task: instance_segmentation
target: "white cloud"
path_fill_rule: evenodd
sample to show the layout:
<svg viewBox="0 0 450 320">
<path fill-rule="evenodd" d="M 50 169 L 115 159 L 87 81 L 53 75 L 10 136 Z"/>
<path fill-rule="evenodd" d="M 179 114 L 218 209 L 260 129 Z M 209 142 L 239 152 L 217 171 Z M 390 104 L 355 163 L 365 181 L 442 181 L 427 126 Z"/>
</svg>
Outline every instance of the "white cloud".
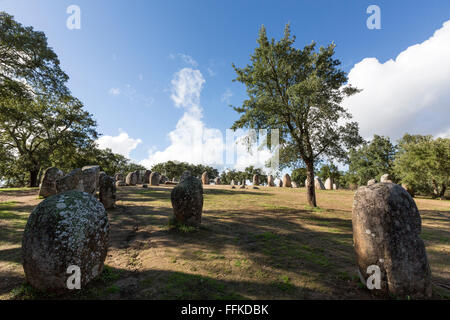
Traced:
<svg viewBox="0 0 450 320">
<path fill-rule="evenodd" d="M 354 120 L 359 122 L 363 137 L 368 138 L 375 134 L 387 135 L 394 139 L 400 138 L 406 132 L 413 134 L 428 134 L 439 135 L 450 131 L 449 119 L 450 115 L 450 21 L 446 21 L 442 28 L 436 31 L 432 37 L 422 43 L 411 46 L 402 52 L 394 59 L 381 64 L 376 58 L 367 58 L 356 64 L 349 74 L 349 83 L 363 90 L 363 91 L 347 99 L 344 104 L 354 116 Z"/>
<path fill-rule="evenodd" d="M 127 133 L 119 129 L 119 136 L 111 136 L 105 135 L 101 137 L 96 141 L 100 149 L 110 148 L 114 153 L 118 153 L 123 155 L 128 158 L 131 151 L 135 149 L 143 141 L 140 139 L 134 139 L 130 137 Z"/>
<path fill-rule="evenodd" d="M 165 150 L 157 151 L 154 147 L 149 152 L 149 157 L 140 163 L 149 168 L 155 164 L 171 160 L 174 161 L 181 161 L 196 164 L 202 164 L 214 166 L 220 169 L 224 165 L 226 145 L 224 136 L 220 130 L 215 128 L 207 128 L 202 120 L 203 114 L 203 110 L 200 105 L 200 96 L 205 80 L 201 72 L 190 68 L 184 68 L 175 74 L 171 82 L 172 86 L 172 92 L 171 97 L 176 107 L 181 107 L 185 109 L 183 116 L 179 119 L 175 129 L 168 134 L 170 144 Z M 268 159 L 267 154 L 263 152 L 258 154 L 259 158 L 242 151 L 245 148 L 241 145 L 237 145 L 237 158 L 234 167 L 239 169 L 243 169 L 249 165 L 258 165 Z"/>
<path fill-rule="evenodd" d="M 221 98 L 221 102 L 227 102 L 225 103 L 230 104 L 230 100 L 233 95 L 232 91 L 231 90 L 227 88 L 225 92 L 222 94 Z"/>
<path fill-rule="evenodd" d="M 181 53 L 177 53 L 179 54 L 170 54 L 169 57 L 170 59 L 174 59 L 177 57 L 179 57 L 185 63 L 191 66 L 196 67 L 198 66 L 198 64 L 196 60 L 195 60 L 189 55 Z"/>
<path fill-rule="evenodd" d="M 109 90 L 109 94 L 115 96 L 120 95 L 121 92 L 120 88 L 112 88 Z"/>
</svg>

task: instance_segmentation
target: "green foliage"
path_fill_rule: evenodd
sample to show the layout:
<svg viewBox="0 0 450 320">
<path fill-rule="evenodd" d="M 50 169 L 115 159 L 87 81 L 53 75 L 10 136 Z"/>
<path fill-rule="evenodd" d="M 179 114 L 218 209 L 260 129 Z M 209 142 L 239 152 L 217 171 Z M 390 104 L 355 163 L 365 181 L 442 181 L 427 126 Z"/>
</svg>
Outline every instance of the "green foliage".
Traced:
<svg viewBox="0 0 450 320">
<path fill-rule="evenodd" d="M 193 176 L 201 176 L 206 171 L 209 179 L 213 179 L 219 175 L 218 170 L 209 166 L 206 166 L 201 164 L 197 165 L 191 164 L 185 162 L 173 161 L 166 161 L 168 162 L 160 163 L 155 165 L 151 168 L 152 172 L 158 172 L 164 175 L 170 179 L 176 178 L 179 179 L 183 172 L 187 170 L 191 172 Z"/>
<path fill-rule="evenodd" d="M 431 194 L 436 197 L 443 197 L 449 184 L 450 170 L 450 138 L 441 138 L 433 139 L 431 135 L 426 136 L 405 134 L 403 138 L 399 141 L 398 150 L 394 163 L 394 170 L 396 175 L 401 181 L 417 192 L 427 194 Z"/>
<path fill-rule="evenodd" d="M 298 186 L 303 186 L 307 177 L 307 169 L 302 167 L 301 167 L 293 170 L 291 174 L 291 180 L 297 183 Z"/>
<path fill-rule="evenodd" d="M 331 163 L 332 164 L 325 164 L 321 166 L 319 172 L 318 170 L 317 176 L 323 180 L 325 182 L 326 179 L 331 178 L 332 179 L 334 183 L 338 183 L 342 174 L 341 173 L 335 165 Z"/>
<path fill-rule="evenodd" d="M 356 176 L 355 182 L 359 185 L 366 185 L 369 179 L 377 179 L 379 182 L 382 175 L 387 173 L 393 176 L 393 164 L 396 148 L 390 141 L 389 137 L 375 135 L 371 142 L 366 142 L 359 148 L 350 150 L 349 155 L 349 172 L 355 176 Z"/>
<path fill-rule="evenodd" d="M 345 160 L 347 156 L 346 149 L 362 143 L 357 123 L 347 121 L 352 117 L 341 104 L 344 98 L 359 91 L 351 86 L 346 86 L 347 74 L 338 68 L 340 62 L 333 58 L 335 45 L 331 44 L 326 47 L 321 47 L 317 52 L 315 42 L 300 49 L 294 47 L 295 37 L 291 37 L 289 25 L 287 25 L 283 37 L 280 41 L 268 40 L 264 26 L 260 30 L 257 47 L 251 57 L 251 64 L 243 68 L 233 66 L 237 74 L 235 81 L 243 83 L 247 89 L 248 98 L 241 107 L 233 107 L 242 116 L 233 124 L 232 129 L 244 128 L 265 129 L 279 129 L 280 139 L 280 167 L 298 167 L 304 162 L 310 177 L 314 178 L 314 165 L 323 158 Z M 308 188 L 308 201 L 316 206 L 314 188 Z"/>
<path fill-rule="evenodd" d="M 259 178 L 259 183 L 266 183 L 267 181 L 267 176 L 263 171 L 263 170 L 259 168 L 255 168 L 254 166 L 249 166 L 244 169 L 244 171 L 238 171 L 234 169 L 230 170 L 226 170 L 221 173 L 220 178 L 222 184 L 230 184 L 233 179 L 236 183 L 241 182 L 245 180 L 249 180 L 252 181 L 254 173 L 255 174 L 257 174 Z"/>
</svg>

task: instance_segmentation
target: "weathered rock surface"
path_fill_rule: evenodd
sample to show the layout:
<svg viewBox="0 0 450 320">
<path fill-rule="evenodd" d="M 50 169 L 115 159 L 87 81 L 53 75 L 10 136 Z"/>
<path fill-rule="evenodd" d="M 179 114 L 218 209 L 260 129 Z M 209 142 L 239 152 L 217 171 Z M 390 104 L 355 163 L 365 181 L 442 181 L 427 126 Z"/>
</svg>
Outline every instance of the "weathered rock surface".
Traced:
<svg viewBox="0 0 450 320">
<path fill-rule="evenodd" d="M 203 185 L 207 185 L 209 184 L 209 180 L 207 172 L 204 172 L 201 177 L 201 181 Z"/>
<path fill-rule="evenodd" d="M 115 174 L 115 180 L 116 182 L 120 181 L 121 182 L 125 182 L 125 178 L 123 174 L 122 173 L 119 173 Z"/>
<path fill-rule="evenodd" d="M 268 179 L 268 185 L 269 187 L 273 187 L 275 186 L 274 179 L 272 175 L 269 175 L 267 179 Z"/>
<path fill-rule="evenodd" d="M 160 176 L 158 172 L 152 172 L 150 175 L 149 180 L 149 184 L 152 186 L 158 186 L 160 181 Z"/>
<path fill-rule="evenodd" d="M 325 184 L 325 186 L 324 184 L 326 190 L 333 190 L 334 183 L 332 178 L 331 180 L 330 176 L 329 178 L 326 179 Z"/>
<path fill-rule="evenodd" d="M 56 183 L 58 179 L 62 178 L 64 175 L 63 171 L 55 167 L 50 167 L 45 170 L 43 175 L 42 180 L 40 185 L 39 196 L 46 198 L 57 193 Z"/>
<path fill-rule="evenodd" d="M 149 182 L 150 177 L 151 173 L 151 170 L 146 170 L 143 177 L 143 184 L 148 184 Z"/>
<path fill-rule="evenodd" d="M 420 237 L 421 227 L 421 220 L 419 212 L 413 199 L 401 186 L 391 183 L 378 183 L 368 186 L 360 187 L 356 193 L 354 199 L 352 215 L 353 237 L 359 271 L 365 282 L 370 275 L 366 272 L 368 267 L 374 265 L 378 266 L 381 272 L 381 292 L 403 298 L 409 297 L 414 298 L 429 298 L 431 294 L 431 274 L 423 241 Z"/>
<path fill-rule="evenodd" d="M 371 179 L 367 182 L 367 186 L 369 186 L 377 183 L 376 179 Z"/>
<path fill-rule="evenodd" d="M 252 181 L 254 186 L 258 186 L 260 182 L 259 181 L 259 176 L 256 174 L 254 174 L 253 177 L 253 181 Z"/>
<path fill-rule="evenodd" d="M 99 198 L 100 202 L 104 205 L 105 209 L 111 209 L 115 207 L 116 197 L 116 186 L 113 178 L 109 176 L 104 172 L 101 172 L 99 176 Z"/>
<path fill-rule="evenodd" d="M 283 187 L 289 188 L 293 187 L 292 186 L 291 178 L 289 174 L 285 174 L 283 177 Z"/>
<path fill-rule="evenodd" d="M 99 183 L 100 166 L 96 165 L 93 165 L 89 166 L 84 166 L 82 169 L 82 179 L 84 188 L 84 192 L 89 192 L 87 193 L 95 194 L 99 187 L 98 183 Z"/>
<path fill-rule="evenodd" d="M 79 267 L 81 272 L 81 289 L 94 278 L 101 273 L 107 252 L 109 228 L 108 218 L 103 205 L 89 193 L 74 191 L 68 191 L 50 197 L 41 202 L 30 215 L 23 235 L 22 250 L 23 265 L 27 281 L 38 290 L 50 292 L 62 292 L 67 290 L 67 281 L 70 274 L 66 273 L 69 266 L 74 265 Z"/>
<path fill-rule="evenodd" d="M 392 182 L 392 178 L 389 174 L 385 174 L 381 176 L 380 181 L 381 182 Z"/>
<path fill-rule="evenodd" d="M 56 185 L 57 193 L 61 193 L 66 191 L 75 190 L 80 191 L 84 191 L 84 186 L 82 178 L 83 178 L 83 174 L 81 169 L 78 168 L 73 170 L 69 173 L 56 181 Z"/>
<path fill-rule="evenodd" d="M 415 196 L 415 192 L 413 188 L 412 188 L 408 185 L 403 183 L 401 186 L 409 193 L 411 197 L 414 197 Z"/>
<path fill-rule="evenodd" d="M 171 191 L 171 200 L 173 208 L 174 218 L 175 223 L 179 223 L 192 226 L 198 226 L 201 224 L 201 220 L 203 204 L 203 191 L 202 182 L 197 178 L 184 173 L 179 184 Z"/>
<path fill-rule="evenodd" d="M 137 176 L 135 172 L 131 172 L 127 174 L 125 181 L 126 185 L 130 186 L 134 186 L 136 185 L 138 181 L 137 180 Z"/>
</svg>

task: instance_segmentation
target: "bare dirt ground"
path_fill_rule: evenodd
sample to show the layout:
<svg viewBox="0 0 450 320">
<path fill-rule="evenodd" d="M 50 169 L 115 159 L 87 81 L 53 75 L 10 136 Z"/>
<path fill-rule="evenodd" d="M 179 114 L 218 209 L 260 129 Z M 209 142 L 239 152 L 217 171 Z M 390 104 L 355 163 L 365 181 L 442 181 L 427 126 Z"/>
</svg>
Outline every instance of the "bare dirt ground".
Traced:
<svg viewBox="0 0 450 320">
<path fill-rule="evenodd" d="M 22 233 L 29 214 L 40 201 L 37 197 L 37 190 L 0 191 L 0 299 L 221 299 L 379 299 L 361 284 L 357 276 L 352 241 L 351 210 L 354 191 L 341 190 L 317 192 L 319 208 L 311 208 L 306 205 L 305 190 L 261 187 L 257 189 L 232 189 L 228 186 L 206 186 L 201 229 L 187 228 L 176 230 L 168 226 L 172 211 L 170 199 L 171 185 L 145 189 L 138 186 L 118 188 L 117 209 L 107 211 L 111 225 L 109 250 L 102 275 L 82 290 L 58 298 L 37 292 L 25 284 L 20 252 Z M 433 277 L 434 299 L 450 299 L 450 201 L 415 198 L 422 217 L 422 237 L 425 243 Z"/>
</svg>

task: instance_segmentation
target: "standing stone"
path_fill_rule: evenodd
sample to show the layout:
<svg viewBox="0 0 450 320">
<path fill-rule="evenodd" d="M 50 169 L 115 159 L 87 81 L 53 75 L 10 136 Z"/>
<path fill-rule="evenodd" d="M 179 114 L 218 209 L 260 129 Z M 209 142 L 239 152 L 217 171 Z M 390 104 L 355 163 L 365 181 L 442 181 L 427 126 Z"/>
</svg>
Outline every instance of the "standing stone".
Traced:
<svg viewBox="0 0 450 320">
<path fill-rule="evenodd" d="M 291 178 L 289 174 L 285 174 L 283 177 L 283 187 L 289 188 L 293 187 L 292 186 Z"/>
<path fill-rule="evenodd" d="M 325 189 L 328 190 L 333 190 L 333 184 L 334 186 L 333 179 L 331 179 L 330 177 L 326 179 L 325 184 Z"/>
<path fill-rule="evenodd" d="M 127 174 L 125 181 L 126 185 L 130 186 L 134 186 L 138 183 L 137 178 L 136 172 L 131 172 Z"/>
<path fill-rule="evenodd" d="M 201 177 L 201 181 L 203 185 L 207 185 L 209 184 L 209 180 L 207 172 L 204 172 Z"/>
<path fill-rule="evenodd" d="M 298 188 L 298 186 L 296 182 L 294 181 L 292 181 L 291 184 L 292 184 L 292 188 Z"/>
<path fill-rule="evenodd" d="M 99 182 L 100 166 L 96 165 L 93 165 L 89 166 L 85 166 L 82 168 L 82 172 L 83 176 L 82 177 L 84 189 L 84 192 L 89 192 L 87 193 L 95 194 L 99 187 L 98 184 Z"/>
<path fill-rule="evenodd" d="M 85 287 L 89 282 L 101 273 L 107 253 L 109 228 L 108 218 L 103 205 L 91 194 L 77 191 L 68 191 L 50 197 L 41 202 L 32 212 L 28 219 L 23 236 L 22 249 L 23 267 L 27 281 L 35 288 L 41 291 L 56 293 L 68 291 L 67 282 L 69 276 L 67 272 L 69 266 L 76 266 L 80 267 L 81 288 Z"/>
<path fill-rule="evenodd" d="M 165 175 L 161 175 L 159 181 L 160 184 L 165 184 L 168 180 L 168 179 Z"/>
<path fill-rule="evenodd" d="M 173 183 L 178 183 L 179 182 L 177 178 L 174 177 L 172 180 Z"/>
<path fill-rule="evenodd" d="M 275 186 L 274 179 L 272 175 L 269 175 L 268 178 L 268 185 L 269 187 L 273 187 Z"/>
<path fill-rule="evenodd" d="M 180 223 L 192 226 L 198 226 L 201 224 L 201 220 L 203 204 L 203 191 L 202 182 L 197 178 L 187 174 L 185 176 L 185 172 L 179 184 L 171 191 L 171 200 L 173 208 L 174 218 L 175 223 Z"/>
<path fill-rule="evenodd" d="M 214 180 L 215 185 L 220 185 L 221 183 L 221 181 L 219 177 L 216 177 Z"/>
<path fill-rule="evenodd" d="M 256 174 L 254 174 L 253 177 L 253 184 L 254 186 L 258 186 L 259 184 L 259 176 Z"/>
<path fill-rule="evenodd" d="M 354 198 L 352 216 L 353 238 L 360 275 L 365 282 L 373 272 L 367 273 L 367 267 L 377 265 L 381 272 L 381 292 L 403 298 L 409 296 L 414 299 L 427 298 L 431 297 L 431 275 L 424 244 L 420 237 L 421 229 L 421 220 L 419 212 L 413 199 L 401 186 L 391 183 L 380 183 L 372 185 L 360 187 L 356 193 Z"/>
<path fill-rule="evenodd" d="M 42 180 L 40 185 L 39 196 L 46 198 L 57 193 L 56 185 L 56 181 L 64 176 L 64 173 L 59 169 L 55 167 L 51 167 L 46 169 L 43 175 Z"/>
<path fill-rule="evenodd" d="M 370 179 L 367 184 L 367 186 L 369 186 L 377 183 L 376 179 Z"/>
<path fill-rule="evenodd" d="M 160 177 L 159 173 L 157 172 L 152 172 L 150 175 L 149 180 L 149 184 L 152 186 L 157 186 L 159 185 Z"/>
<path fill-rule="evenodd" d="M 66 191 L 75 190 L 80 191 L 84 191 L 84 186 L 82 178 L 83 178 L 83 174 L 81 169 L 78 168 L 73 170 L 69 173 L 56 181 L 56 185 L 57 193 L 61 193 Z"/>
<path fill-rule="evenodd" d="M 283 187 L 283 183 L 282 179 L 278 179 L 277 187 L 278 186 L 279 187 Z"/>
<path fill-rule="evenodd" d="M 322 181 L 319 177 L 316 177 L 314 181 L 315 189 L 324 190 L 325 190 L 325 187 Z"/>
<path fill-rule="evenodd" d="M 333 188 L 334 190 L 338 190 L 338 188 L 336 184 L 333 184 Z"/>
<path fill-rule="evenodd" d="M 105 209 L 110 209 L 115 207 L 116 195 L 116 186 L 113 178 L 109 176 L 104 172 L 101 172 L 99 176 L 99 198 L 100 202 L 104 205 Z"/>
<path fill-rule="evenodd" d="M 115 174 L 115 181 L 117 182 L 121 181 L 119 182 L 125 182 L 125 179 L 123 174 L 122 173 L 119 173 Z"/>
<path fill-rule="evenodd" d="M 411 197 L 414 197 L 415 196 L 415 192 L 414 192 L 413 188 L 412 188 L 408 185 L 403 183 L 401 186 L 409 193 Z"/>
<path fill-rule="evenodd" d="M 235 182 L 234 179 L 232 179 L 230 184 L 231 186 L 235 186 Z"/>
<path fill-rule="evenodd" d="M 242 180 L 242 183 L 240 183 L 240 189 L 245 189 L 246 187 L 246 180 Z"/>
<path fill-rule="evenodd" d="M 149 179 L 151 174 L 151 170 L 146 170 L 144 174 L 143 180 L 143 184 L 147 184 L 149 183 Z"/>
<path fill-rule="evenodd" d="M 142 176 L 140 170 L 136 170 L 135 172 L 134 170 L 134 173 L 136 177 L 136 184 L 142 184 L 143 177 Z"/>
<path fill-rule="evenodd" d="M 116 187 L 126 186 L 125 182 L 121 181 L 116 181 L 115 184 Z"/>
<path fill-rule="evenodd" d="M 385 174 L 381 176 L 380 181 L 381 182 L 392 182 L 392 178 L 389 174 Z"/>
</svg>

